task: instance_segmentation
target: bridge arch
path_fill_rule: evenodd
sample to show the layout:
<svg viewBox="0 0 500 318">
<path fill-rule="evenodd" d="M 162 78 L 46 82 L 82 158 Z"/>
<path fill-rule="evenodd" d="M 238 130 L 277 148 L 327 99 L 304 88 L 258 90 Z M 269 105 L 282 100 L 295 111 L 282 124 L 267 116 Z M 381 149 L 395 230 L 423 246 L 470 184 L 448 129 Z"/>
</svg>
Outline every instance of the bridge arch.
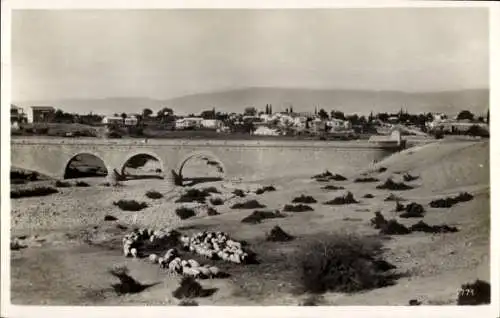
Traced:
<svg viewBox="0 0 500 318">
<path fill-rule="evenodd" d="M 110 171 L 109 167 L 105 161 L 99 154 L 93 152 L 83 151 L 74 154 L 67 160 L 62 173 L 63 179 L 69 179 L 73 178 L 84 177 L 88 174 L 88 176 L 98 176 L 100 173 L 103 177 L 109 175 Z M 80 161 L 78 158 L 81 156 L 87 156 L 92 158 L 90 167 L 78 169 L 72 167 L 72 163 Z M 82 164 L 81 167 L 85 167 L 85 164 Z M 83 172 L 81 170 L 87 170 Z"/>
<path fill-rule="evenodd" d="M 177 168 L 177 172 L 179 176 L 183 177 L 183 170 L 189 161 L 195 159 L 200 159 L 206 162 L 207 166 L 214 166 L 219 175 L 219 178 L 222 179 L 225 177 L 227 171 L 225 165 L 221 159 L 211 152 L 207 151 L 200 151 L 194 152 L 189 154 L 182 159 L 178 164 Z"/>
<path fill-rule="evenodd" d="M 132 161 L 133 159 L 137 159 L 137 163 L 144 162 L 143 166 L 147 161 L 148 160 L 152 159 L 158 162 L 160 167 L 161 171 L 155 171 L 161 175 L 165 174 L 164 173 L 164 169 L 165 169 L 164 163 L 160 156 L 153 152 L 145 150 L 140 150 L 126 156 L 125 158 L 119 167 L 119 172 L 123 175 L 125 175 L 126 171 L 124 170 L 126 169 L 128 164 L 133 162 Z"/>
</svg>

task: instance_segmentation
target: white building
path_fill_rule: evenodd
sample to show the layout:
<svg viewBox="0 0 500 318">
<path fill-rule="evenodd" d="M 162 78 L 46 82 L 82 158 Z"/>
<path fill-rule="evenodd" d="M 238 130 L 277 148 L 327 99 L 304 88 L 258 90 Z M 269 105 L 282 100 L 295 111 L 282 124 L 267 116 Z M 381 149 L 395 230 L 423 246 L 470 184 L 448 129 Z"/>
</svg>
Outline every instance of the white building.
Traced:
<svg viewBox="0 0 500 318">
<path fill-rule="evenodd" d="M 330 130 L 339 131 L 344 130 L 348 130 L 352 128 L 350 122 L 339 119 L 334 118 L 327 122 L 326 125 L 332 129 Z"/>
<path fill-rule="evenodd" d="M 277 129 L 273 129 L 266 126 L 259 126 L 253 133 L 254 135 L 269 136 L 277 136 L 279 135 L 279 131 Z"/>
<path fill-rule="evenodd" d="M 201 122 L 201 126 L 204 128 L 213 129 L 217 129 L 221 128 L 223 124 L 221 120 L 211 119 L 203 119 Z"/>
<path fill-rule="evenodd" d="M 112 116 L 105 116 L 102 121 L 103 124 L 108 125 L 116 124 L 118 125 L 123 124 L 123 119 L 122 117 Z"/>
<path fill-rule="evenodd" d="M 175 128 L 178 129 L 183 129 L 198 128 L 202 127 L 202 123 L 204 119 L 200 117 L 190 117 L 186 118 L 183 118 L 176 120 L 175 124 Z"/>
</svg>

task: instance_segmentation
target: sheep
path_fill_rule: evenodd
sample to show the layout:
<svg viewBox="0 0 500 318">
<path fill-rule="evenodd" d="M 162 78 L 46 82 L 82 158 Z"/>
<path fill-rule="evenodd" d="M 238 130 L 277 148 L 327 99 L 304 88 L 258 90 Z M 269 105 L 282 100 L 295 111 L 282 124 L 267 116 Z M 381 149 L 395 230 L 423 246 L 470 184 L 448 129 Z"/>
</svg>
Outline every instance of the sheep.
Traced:
<svg viewBox="0 0 500 318">
<path fill-rule="evenodd" d="M 188 262 L 186 260 L 182 260 L 181 262 L 181 266 L 184 267 L 190 266 Z"/>
<path fill-rule="evenodd" d="M 182 267 L 179 261 L 173 260 L 175 261 L 171 261 L 168 265 L 168 269 L 173 273 L 180 273 L 182 269 Z"/>
<path fill-rule="evenodd" d="M 123 252 L 125 257 L 128 257 L 130 254 L 130 246 L 128 245 L 124 245 L 123 248 Z"/>
<path fill-rule="evenodd" d="M 130 254 L 133 256 L 131 257 L 137 258 L 138 256 L 138 252 L 136 248 L 132 248 L 131 250 L 130 248 Z"/>
<path fill-rule="evenodd" d="M 199 277 L 200 275 L 200 271 L 198 269 L 187 267 L 182 267 L 182 272 L 184 275 L 191 276 L 195 278 Z"/>
<path fill-rule="evenodd" d="M 212 277 L 216 277 L 218 276 L 220 272 L 218 268 L 214 266 L 212 266 L 208 268 L 210 272 Z"/>
<path fill-rule="evenodd" d="M 211 276 L 211 271 L 210 273 L 209 267 L 205 266 L 197 268 L 200 272 L 203 277 L 207 278 Z"/>
<path fill-rule="evenodd" d="M 190 267 L 195 268 L 200 267 L 200 264 L 196 261 L 192 259 L 190 259 L 187 261 L 190 266 Z"/>
<path fill-rule="evenodd" d="M 149 260 L 153 263 L 157 263 L 159 259 L 159 257 L 155 254 L 150 254 L 149 256 Z"/>
</svg>

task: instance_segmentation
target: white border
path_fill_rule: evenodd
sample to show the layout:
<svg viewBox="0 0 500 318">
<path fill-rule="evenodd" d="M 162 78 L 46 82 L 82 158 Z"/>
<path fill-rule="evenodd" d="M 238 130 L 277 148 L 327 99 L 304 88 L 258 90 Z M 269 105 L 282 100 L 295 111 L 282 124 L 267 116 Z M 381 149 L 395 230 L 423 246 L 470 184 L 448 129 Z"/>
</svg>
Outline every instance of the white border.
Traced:
<svg viewBox="0 0 500 318">
<path fill-rule="evenodd" d="M 10 212 L 10 186 L 9 182 L 10 160 L 10 124 L 9 120 L 10 96 L 10 15 L 12 9 L 125 9 L 156 8 L 367 8 L 394 7 L 486 7 L 490 9 L 490 109 L 491 119 L 495 124 L 500 116 L 499 104 L 500 98 L 499 88 L 500 26 L 500 5 L 494 2 L 480 1 L 375 1 L 291 0 L 287 1 L 271 0 L 210 0 L 194 0 L 190 1 L 172 0 L 168 1 L 156 0 L 88 0 L 84 1 L 70 0 L 2 0 L 1 21 L 1 63 L 1 143 L 2 147 L 1 174 L 1 243 L 1 307 L 0 317 L 65 317 L 69 316 L 94 317 L 135 317 L 145 314 L 149 317 L 156 316 L 182 317 L 195 315 L 211 316 L 252 317 L 257 316 L 294 318 L 315 316 L 334 317 L 352 317 L 358 315 L 374 317 L 402 316 L 409 317 L 469 317 L 473 314 L 477 317 L 499 317 L 500 307 L 499 273 L 500 263 L 500 218 L 494 207 L 500 207 L 499 199 L 495 195 L 500 169 L 495 163 L 500 159 L 500 148 L 495 138 L 500 135 L 500 127 L 491 124 L 491 197 L 492 212 L 491 219 L 492 228 L 491 237 L 491 266 L 492 304 L 488 306 L 469 307 L 447 306 L 423 306 L 419 307 L 393 306 L 305 307 L 195 307 L 69 307 L 10 306 Z"/>
</svg>

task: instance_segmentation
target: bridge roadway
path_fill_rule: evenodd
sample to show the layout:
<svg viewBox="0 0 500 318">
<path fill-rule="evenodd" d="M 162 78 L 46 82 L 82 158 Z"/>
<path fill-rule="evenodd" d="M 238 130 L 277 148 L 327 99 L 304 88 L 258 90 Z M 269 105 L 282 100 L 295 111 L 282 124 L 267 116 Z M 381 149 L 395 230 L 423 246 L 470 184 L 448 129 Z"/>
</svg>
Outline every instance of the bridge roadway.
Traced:
<svg viewBox="0 0 500 318">
<path fill-rule="evenodd" d="M 168 176 L 172 170 L 182 174 L 182 168 L 191 158 L 205 158 L 219 163 L 227 180 L 256 180 L 293 174 L 298 175 L 305 175 L 324 170 L 354 172 L 397 150 L 395 146 L 383 146 L 365 141 L 247 140 L 197 140 L 175 139 L 152 139 L 148 140 L 138 139 L 53 138 L 13 137 L 11 141 L 11 166 L 38 172 L 57 179 L 62 179 L 70 161 L 80 154 L 90 154 L 102 159 L 109 173 L 115 169 L 120 173 L 131 158 L 138 155 L 148 155 L 157 159 L 163 168 L 162 172 Z"/>
</svg>

